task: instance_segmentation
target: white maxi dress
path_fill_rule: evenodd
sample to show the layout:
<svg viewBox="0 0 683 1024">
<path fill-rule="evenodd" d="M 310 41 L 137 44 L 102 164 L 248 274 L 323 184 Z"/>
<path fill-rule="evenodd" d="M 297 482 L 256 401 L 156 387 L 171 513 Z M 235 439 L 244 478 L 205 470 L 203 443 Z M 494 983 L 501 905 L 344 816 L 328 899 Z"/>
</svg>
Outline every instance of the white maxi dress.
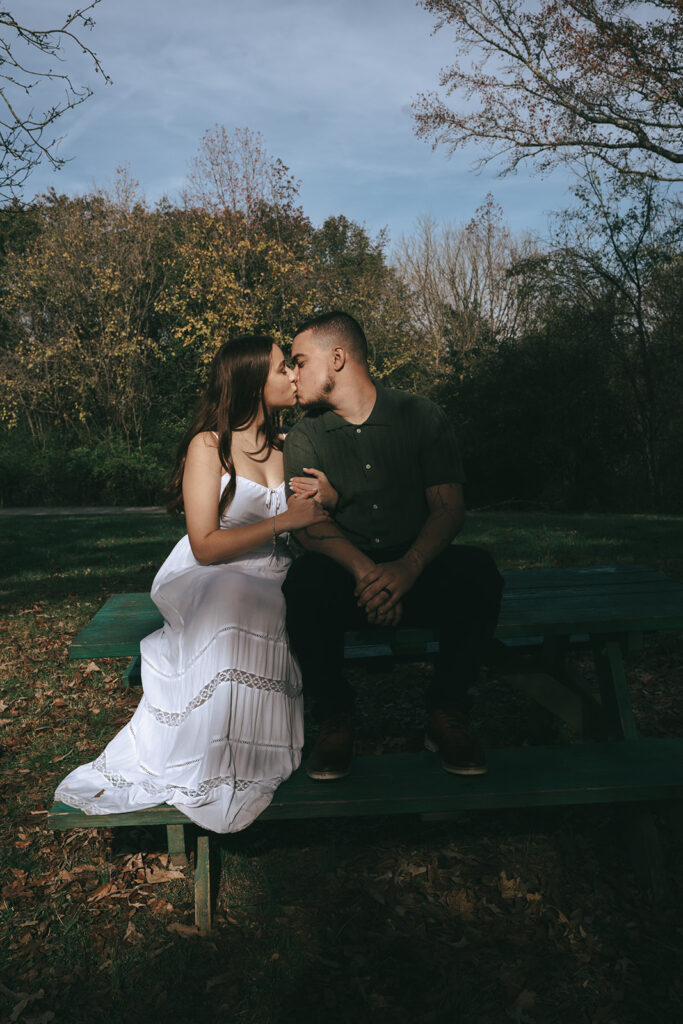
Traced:
<svg viewBox="0 0 683 1024">
<path fill-rule="evenodd" d="M 301 674 L 289 647 L 285 626 L 285 605 L 281 587 L 291 560 L 284 538 L 279 538 L 275 553 L 271 544 L 217 565 L 203 566 L 194 558 L 187 535 L 178 542 L 155 577 L 150 595 L 165 619 L 163 627 L 145 638 L 140 644 L 143 696 L 131 719 L 95 760 L 74 770 L 57 786 L 56 799 L 90 814 L 119 813 L 169 803 L 203 828 L 219 833 L 236 832 L 248 826 L 269 804 L 278 785 L 300 765 L 303 740 L 303 714 Z M 245 525 L 273 516 L 286 508 L 284 484 L 273 490 L 238 475 L 235 495 L 221 522 L 221 528 Z"/>
</svg>

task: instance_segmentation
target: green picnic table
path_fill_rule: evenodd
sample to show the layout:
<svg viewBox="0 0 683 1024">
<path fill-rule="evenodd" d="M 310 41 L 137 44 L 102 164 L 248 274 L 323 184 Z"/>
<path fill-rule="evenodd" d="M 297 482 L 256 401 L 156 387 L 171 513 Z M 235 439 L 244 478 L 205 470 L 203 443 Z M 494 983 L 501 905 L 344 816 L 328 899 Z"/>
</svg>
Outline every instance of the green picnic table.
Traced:
<svg viewBox="0 0 683 1024">
<path fill-rule="evenodd" d="M 488 751 L 488 773 L 466 779 L 442 772 L 437 759 L 426 752 L 357 758 L 351 777 L 329 784 L 310 781 L 302 768 L 279 788 L 261 820 L 406 813 L 441 815 L 467 810 L 603 803 L 627 804 L 626 818 L 639 872 L 658 900 L 666 897 L 668 885 L 650 802 L 683 798 L 683 738 L 645 739 L 638 735 L 624 667 L 623 656 L 640 645 L 643 633 L 683 628 L 683 586 L 656 570 L 639 566 L 507 570 L 501 615 L 488 658 L 496 671 L 573 728 L 581 742 L 549 747 L 508 748 Z M 70 645 L 70 658 L 131 657 L 124 681 L 131 684 L 139 675 L 139 641 L 163 622 L 148 593 L 114 594 Z M 427 659 L 439 649 L 434 631 L 397 628 L 346 634 L 345 657 L 352 663 Z M 168 830 L 169 851 L 176 862 L 186 863 L 184 828 L 189 819 L 168 804 L 127 814 L 90 816 L 58 802 L 48 815 L 48 824 L 57 829 L 162 823 Z M 208 929 L 211 919 L 210 836 L 198 830 L 195 866 L 195 909 L 198 926 Z M 577 646 L 592 654 L 598 686 L 594 687 L 571 667 L 567 655 Z"/>
</svg>

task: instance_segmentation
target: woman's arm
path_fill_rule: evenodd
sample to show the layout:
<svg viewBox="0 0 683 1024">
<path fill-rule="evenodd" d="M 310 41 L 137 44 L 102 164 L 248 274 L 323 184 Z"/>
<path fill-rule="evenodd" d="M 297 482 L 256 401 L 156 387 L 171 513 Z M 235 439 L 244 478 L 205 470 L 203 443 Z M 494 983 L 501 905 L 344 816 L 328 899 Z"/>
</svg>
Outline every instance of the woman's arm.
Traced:
<svg viewBox="0 0 683 1024">
<path fill-rule="evenodd" d="M 210 432 L 195 435 L 188 448 L 183 478 L 183 497 L 188 535 L 193 556 L 203 565 L 216 564 L 266 545 L 272 540 L 274 528 L 276 535 L 326 520 L 328 515 L 312 497 L 292 497 L 286 511 L 253 524 L 225 529 L 220 529 L 218 511 L 222 470 L 216 440 Z"/>
</svg>

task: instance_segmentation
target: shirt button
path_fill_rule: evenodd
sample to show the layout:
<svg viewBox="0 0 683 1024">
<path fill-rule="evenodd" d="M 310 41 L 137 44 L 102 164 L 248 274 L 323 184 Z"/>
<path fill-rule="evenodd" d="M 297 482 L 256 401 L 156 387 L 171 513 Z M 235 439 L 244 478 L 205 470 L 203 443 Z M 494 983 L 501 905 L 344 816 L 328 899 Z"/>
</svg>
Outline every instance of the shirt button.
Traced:
<svg viewBox="0 0 683 1024">
<path fill-rule="evenodd" d="M 370 463 L 365 465 L 366 470 L 370 470 L 372 468 Z"/>
<path fill-rule="evenodd" d="M 377 544 L 381 543 L 380 542 L 380 538 L 376 537 L 374 539 L 374 543 Z"/>
<path fill-rule="evenodd" d="M 378 510 L 378 506 L 377 504 L 373 504 L 372 507 L 373 510 Z"/>
<path fill-rule="evenodd" d="M 356 428 L 356 433 L 359 434 L 361 433 L 361 428 Z"/>
</svg>

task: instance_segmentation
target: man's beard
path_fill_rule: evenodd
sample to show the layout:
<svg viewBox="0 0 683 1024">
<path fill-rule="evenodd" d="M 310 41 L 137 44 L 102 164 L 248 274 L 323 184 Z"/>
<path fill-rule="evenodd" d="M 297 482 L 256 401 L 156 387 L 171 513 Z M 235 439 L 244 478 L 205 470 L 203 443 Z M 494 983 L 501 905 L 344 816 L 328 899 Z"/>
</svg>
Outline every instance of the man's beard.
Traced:
<svg viewBox="0 0 683 1024">
<path fill-rule="evenodd" d="M 313 412 L 326 411 L 332 409 L 332 404 L 329 397 L 333 391 L 335 386 L 335 381 L 334 376 L 331 372 L 317 395 L 307 401 L 302 401 L 298 398 L 299 406 L 307 411 Z"/>
</svg>

